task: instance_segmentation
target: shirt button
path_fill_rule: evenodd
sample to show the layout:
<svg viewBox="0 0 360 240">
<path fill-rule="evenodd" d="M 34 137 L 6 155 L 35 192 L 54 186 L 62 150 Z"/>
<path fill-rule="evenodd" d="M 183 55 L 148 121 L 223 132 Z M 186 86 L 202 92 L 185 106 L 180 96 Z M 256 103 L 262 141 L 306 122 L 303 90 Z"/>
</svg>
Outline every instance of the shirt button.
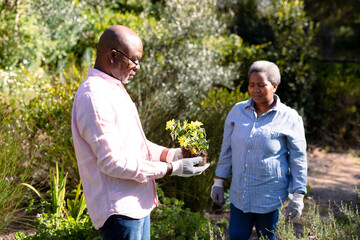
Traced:
<svg viewBox="0 0 360 240">
<path fill-rule="evenodd" d="M 243 191 L 246 193 L 246 190 Z"/>
<path fill-rule="evenodd" d="M 245 164 L 245 167 L 248 167 L 248 164 Z"/>
<path fill-rule="evenodd" d="M 247 181 L 247 178 L 243 179 L 246 181 Z"/>
<path fill-rule="evenodd" d="M 248 152 L 250 152 L 250 149 L 248 149 Z"/>
</svg>

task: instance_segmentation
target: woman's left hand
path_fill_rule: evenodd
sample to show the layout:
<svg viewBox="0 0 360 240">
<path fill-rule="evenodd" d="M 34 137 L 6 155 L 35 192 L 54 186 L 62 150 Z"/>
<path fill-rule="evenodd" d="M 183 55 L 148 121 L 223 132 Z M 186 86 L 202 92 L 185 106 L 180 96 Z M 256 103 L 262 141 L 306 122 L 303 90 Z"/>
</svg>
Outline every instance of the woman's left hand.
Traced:
<svg viewBox="0 0 360 240">
<path fill-rule="evenodd" d="M 304 205 L 303 200 L 304 196 L 303 194 L 295 193 L 293 194 L 293 198 L 291 201 L 288 205 L 285 214 L 285 216 L 291 218 L 289 219 L 294 219 L 301 216 Z"/>
</svg>

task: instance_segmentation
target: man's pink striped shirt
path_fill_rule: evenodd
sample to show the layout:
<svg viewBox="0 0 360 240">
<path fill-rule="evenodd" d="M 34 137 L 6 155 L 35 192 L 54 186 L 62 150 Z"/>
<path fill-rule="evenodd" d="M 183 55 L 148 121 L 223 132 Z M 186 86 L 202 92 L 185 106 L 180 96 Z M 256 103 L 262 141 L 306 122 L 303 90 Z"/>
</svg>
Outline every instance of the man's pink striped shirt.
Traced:
<svg viewBox="0 0 360 240">
<path fill-rule="evenodd" d="M 114 214 L 124 215 L 129 217 L 138 219 L 147 216 L 157 204 L 157 198 L 154 179 L 165 176 L 167 169 L 167 164 L 160 161 L 160 154 L 164 148 L 147 140 L 143 132 L 136 107 L 120 81 L 96 69 L 92 68 L 76 93 L 73 105 L 72 120 L 72 129 L 73 139 L 80 176 L 90 217 L 96 229 L 102 227 L 107 218 Z"/>
</svg>

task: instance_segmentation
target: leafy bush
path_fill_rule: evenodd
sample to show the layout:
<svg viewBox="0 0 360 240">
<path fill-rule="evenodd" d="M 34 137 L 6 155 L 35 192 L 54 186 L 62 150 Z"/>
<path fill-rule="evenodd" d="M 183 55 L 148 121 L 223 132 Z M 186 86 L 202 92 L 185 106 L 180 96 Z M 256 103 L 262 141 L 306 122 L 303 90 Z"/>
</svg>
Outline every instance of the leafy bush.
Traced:
<svg viewBox="0 0 360 240">
<path fill-rule="evenodd" d="M 54 214 L 47 213 L 43 213 L 38 215 L 35 221 L 35 226 L 38 230 L 35 234 L 31 236 L 23 233 L 22 232 L 18 232 L 15 237 L 15 240 L 27 239 L 38 240 L 76 240 L 82 239 L 87 240 L 101 240 L 101 237 L 99 233 L 93 226 L 88 216 L 87 215 L 81 219 L 77 221 L 72 218 L 64 218 Z"/>
<path fill-rule="evenodd" d="M 0 61 L 0 66 L 15 66 L 21 62 L 31 69 L 36 69 L 41 66 L 47 66 L 50 70 L 60 74 L 66 63 L 69 53 L 72 48 L 82 36 L 81 34 L 86 22 L 86 15 L 82 15 L 82 10 L 87 6 L 85 2 L 81 1 L 59 1 L 55 0 L 47 1 L 37 0 L 39 1 L 30 1 L 12 2 L 4 1 L 1 3 L 2 7 L 0 13 L 1 21 L 0 30 L 0 35 L 2 39 Z"/>
<path fill-rule="evenodd" d="M 359 129 L 360 117 L 360 81 L 358 81 L 360 74 L 360 68 L 358 64 L 354 63 L 342 63 L 318 62 L 316 65 L 316 75 L 318 76 L 312 87 L 311 96 L 306 113 L 308 121 L 308 135 L 311 140 L 323 146 L 329 146 L 334 149 L 340 151 L 353 147 L 358 148 L 360 141 L 360 133 Z"/>
<path fill-rule="evenodd" d="M 49 75 L 41 68 L 36 71 L 29 71 L 22 65 L 16 69 L 10 68 L 0 71 L 1 80 L 0 85 L 0 91 L 15 102 L 13 105 L 17 107 L 23 121 L 23 125 L 27 127 L 31 134 L 27 136 L 27 140 L 31 141 L 33 149 L 37 151 L 32 156 L 33 158 L 32 165 L 36 167 L 38 174 L 47 172 L 49 168 L 54 167 L 56 162 L 63 164 L 71 179 L 71 184 L 78 182 L 78 176 L 77 165 L 74 152 L 71 133 L 71 120 L 72 102 L 77 88 L 86 75 L 87 68 L 77 68 L 74 64 L 70 64 L 63 73 L 62 78 L 57 75 Z"/>
<path fill-rule="evenodd" d="M 227 34 L 226 26 L 216 15 L 216 1 L 210 0 L 200 2 L 192 0 L 172 0 L 166 2 L 165 8 L 161 11 L 160 20 L 156 22 L 148 21 L 144 23 L 144 28 L 140 30 L 140 34 L 146 33 L 144 37 L 144 64 L 137 77 L 136 84 L 129 83 L 129 89 L 138 105 L 145 131 L 150 135 L 157 131 L 149 124 L 161 121 L 162 125 L 169 119 L 186 119 L 189 113 L 195 111 L 195 102 L 205 97 L 208 90 L 215 86 L 225 86 L 233 89 L 233 81 L 238 75 L 238 63 L 234 61 L 226 61 L 225 58 L 231 58 L 231 54 L 223 55 L 219 49 L 219 45 L 226 41 L 228 46 L 232 44 L 239 44 L 235 47 L 244 48 L 237 40 L 231 41 L 222 36 Z M 166 120 L 156 119 L 158 112 L 162 112 Z M 150 111 L 157 108 L 158 111 Z"/>
<path fill-rule="evenodd" d="M 64 172 L 63 166 L 60 171 L 57 164 L 55 170 L 50 170 L 50 180 L 49 182 L 50 188 L 48 192 L 50 200 L 49 201 L 35 188 L 29 184 L 25 183 L 20 184 L 26 186 L 32 190 L 41 198 L 40 209 L 41 214 L 38 214 L 35 220 L 35 227 L 38 229 L 34 235 L 27 235 L 21 232 L 18 232 L 15 239 L 94 239 L 101 239 L 97 230 L 95 230 L 87 214 L 83 214 L 86 207 L 84 196 L 81 190 L 81 185 L 79 184 L 76 191 L 75 199 L 71 200 L 69 198 L 65 202 L 66 194 L 66 187 L 67 173 Z"/>
<path fill-rule="evenodd" d="M 317 29 L 317 25 L 305 14 L 303 1 L 271 0 L 269 5 L 265 8 L 268 22 L 271 27 L 274 36 L 274 40 L 268 48 L 268 56 L 269 60 L 273 60 L 279 66 L 282 78 L 282 81 L 277 91 L 282 101 L 288 105 L 296 108 L 298 111 L 303 112 L 308 99 L 309 90 L 315 79 L 313 67 L 313 60 L 317 57 L 316 48 L 314 45 L 314 39 Z"/>
<path fill-rule="evenodd" d="M 221 236 L 223 231 L 214 225 L 209 218 L 198 213 L 191 212 L 189 208 L 183 208 L 184 203 L 176 199 L 166 197 L 161 189 L 157 188 L 160 202 L 158 207 L 154 209 L 151 215 L 151 239 L 214 239 L 213 237 L 217 235 Z"/>
<path fill-rule="evenodd" d="M 76 90 L 80 83 L 85 77 L 82 73 L 74 67 L 69 69 L 64 75 L 66 82 L 59 81 L 59 79 L 55 80 L 45 88 L 41 89 L 36 97 L 23 104 L 26 121 L 33 124 L 34 139 L 35 140 L 39 150 L 34 163 L 40 169 L 47 171 L 48 168 L 55 167 L 56 161 L 64 165 L 65 171 L 69 173 L 69 178 L 72 179 L 71 184 L 78 182 L 78 178 L 77 164 L 73 147 L 71 131 L 71 118 L 72 104 Z"/>
<path fill-rule="evenodd" d="M 213 156 L 213 160 L 216 160 L 211 164 L 216 165 L 221 149 L 222 140 L 225 120 L 229 112 L 234 106 L 237 103 L 249 99 L 250 97 L 248 93 L 242 93 L 239 87 L 234 90 L 235 91 L 230 91 L 226 89 L 211 89 L 208 93 L 206 98 L 201 101 L 199 108 L 205 110 L 198 113 L 200 119 L 204 122 L 204 126 L 207 126 L 206 130 L 210 145 L 209 150 L 209 155 L 211 154 Z"/>
<path fill-rule="evenodd" d="M 36 96 L 40 92 L 45 91 L 51 84 L 51 78 L 46 76 L 43 69 L 41 67 L 35 71 L 31 71 L 26 69 L 22 63 L 18 68 L 8 67 L 4 69 L 0 69 L 0 92 L 6 96 L 11 99 L 17 100 L 16 104 L 19 108 L 19 110 L 23 110 L 23 105 Z M 26 111 L 24 114 L 26 115 Z"/>
</svg>

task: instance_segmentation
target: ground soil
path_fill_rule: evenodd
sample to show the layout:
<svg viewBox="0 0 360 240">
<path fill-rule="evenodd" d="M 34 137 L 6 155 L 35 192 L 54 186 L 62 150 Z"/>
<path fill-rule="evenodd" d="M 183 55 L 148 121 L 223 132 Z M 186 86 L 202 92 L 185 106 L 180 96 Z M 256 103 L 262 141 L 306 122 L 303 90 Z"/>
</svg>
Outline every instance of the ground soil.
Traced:
<svg viewBox="0 0 360 240">
<path fill-rule="evenodd" d="M 333 206 L 342 202 L 360 205 L 360 201 L 356 187 L 360 187 L 360 157 L 359 153 L 354 153 L 350 154 L 346 153 L 328 153 L 317 148 L 313 148 L 308 153 L 308 183 L 311 188 L 309 194 L 325 213 L 328 210 L 330 200 L 331 206 Z M 215 209 L 210 213 L 210 217 L 217 223 L 224 219 L 228 222 L 230 213 Z M 10 240 L 14 239 L 14 233 L 9 232 L 0 234 L 0 240 Z M 225 239 L 228 239 L 227 235 L 227 231 L 225 228 Z M 253 235 L 250 240 L 257 239 Z"/>
</svg>

